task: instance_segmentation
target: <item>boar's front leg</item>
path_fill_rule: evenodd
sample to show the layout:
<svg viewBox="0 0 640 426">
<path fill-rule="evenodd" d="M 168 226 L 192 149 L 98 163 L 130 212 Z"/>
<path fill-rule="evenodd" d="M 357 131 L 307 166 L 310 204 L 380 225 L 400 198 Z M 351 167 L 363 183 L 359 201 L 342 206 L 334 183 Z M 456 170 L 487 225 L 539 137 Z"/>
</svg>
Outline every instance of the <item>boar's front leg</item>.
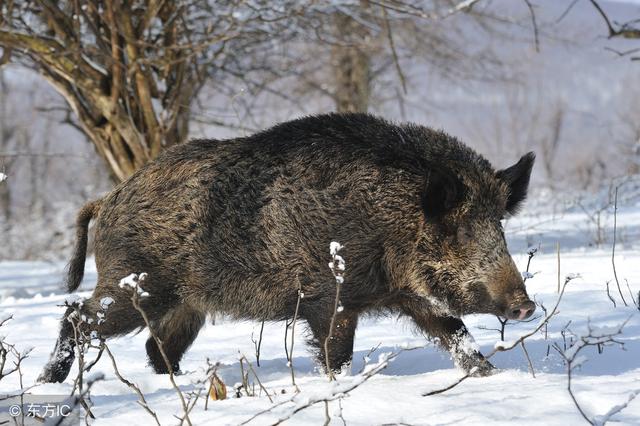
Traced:
<svg viewBox="0 0 640 426">
<path fill-rule="evenodd" d="M 153 324 L 154 331 L 162 343 L 163 349 L 174 373 L 176 373 L 180 371 L 179 362 L 183 355 L 196 338 L 205 321 L 206 315 L 202 312 L 191 307 L 184 303 L 165 314 L 157 324 Z M 168 367 L 153 337 L 149 337 L 146 344 L 146 348 L 149 361 L 155 372 L 159 374 L 169 374 Z"/>
<path fill-rule="evenodd" d="M 485 376 L 490 375 L 494 367 L 475 347 L 473 339 L 461 319 L 451 316 L 444 316 L 436 315 L 430 312 L 429 307 L 421 303 L 408 303 L 403 306 L 403 311 L 408 315 L 412 317 L 421 330 L 430 336 L 437 339 L 441 347 L 449 351 L 456 365 L 461 368 L 466 372 L 470 372 L 474 368 L 476 368 L 474 375 L 481 376 Z"/>
<path fill-rule="evenodd" d="M 342 368 L 348 366 L 352 360 L 354 339 L 358 316 L 357 313 L 345 310 L 336 313 L 335 326 L 328 345 L 329 353 L 329 365 L 331 370 L 336 373 L 340 372 Z M 316 347 L 318 355 L 317 359 L 321 366 L 326 369 L 326 357 L 324 345 L 329 332 L 332 314 L 328 309 L 305 309 L 304 316 L 313 334 L 313 339 L 310 344 Z M 333 308 L 333 302 L 329 305 Z"/>
</svg>

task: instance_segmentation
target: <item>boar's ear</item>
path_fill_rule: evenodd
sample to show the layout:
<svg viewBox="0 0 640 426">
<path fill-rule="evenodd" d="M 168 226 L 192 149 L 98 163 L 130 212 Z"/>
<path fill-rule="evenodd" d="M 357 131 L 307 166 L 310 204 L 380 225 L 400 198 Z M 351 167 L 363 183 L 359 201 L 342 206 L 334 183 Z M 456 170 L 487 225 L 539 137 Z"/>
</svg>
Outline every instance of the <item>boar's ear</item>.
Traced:
<svg viewBox="0 0 640 426">
<path fill-rule="evenodd" d="M 422 205 L 425 216 L 430 219 L 439 218 L 452 209 L 461 201 L 464 194 L 464 186 L 460 179 L 454 174 L 448 171 L 436 168 L 432 168 L 426 176 L 425 185 L 422 196 Z"/>
<path fill-rule="evenodd" d="M 509 188 L 509 192 L 506 205 L 506 209 L 509 214 L 514 215 L 517 213 L 522 203 L 526 198 L 532 169 L 535 159 L 535 153 L 529 152 L 520 158 L 520 159 L 515 165 L 497 172 L 496 176 L 507 184 Z"/>
</svg>

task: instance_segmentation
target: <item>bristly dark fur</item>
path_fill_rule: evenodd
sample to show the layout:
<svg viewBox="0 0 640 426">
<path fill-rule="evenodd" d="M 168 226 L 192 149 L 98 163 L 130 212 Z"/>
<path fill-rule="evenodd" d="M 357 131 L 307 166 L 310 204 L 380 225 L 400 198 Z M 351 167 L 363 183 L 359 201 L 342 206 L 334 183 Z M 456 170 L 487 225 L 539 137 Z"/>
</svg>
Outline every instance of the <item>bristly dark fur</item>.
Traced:
<svg viewBox="0 0 640 426">
<path fill-rule="evenodd" d="M 99 201 L 85 207 L 79 215 L 76 251 L 70 265 L 68 287 L 75 290 L 82 279 L 88 221 L 95 217 L 95 253 L 99 279 L 93 296 L 81 306 L 86 318 L 96 318 L 102 298 L 109 296 L 115 301 L 107 311 L 105 321 L 81 325 L 106 337 L 125 334 L 145 324 L 131 304 L 129 290 L 118 287 L 119 280 L 132 273 L 147 272 L 143 287 L 150 294 L 141 303 L 175 368 L 201 327 L 207 313 L 223 312 L 237 318 L 277 321 L 292 318 L 299 285 L 304 293 L 298 317 L 307 321 L 321 360 L 334 305 L 335 282 L 327 266 L 330 241 L 340 241 L 347 264 L 341 299 L 344 310 L 337 315 L 329 357 L 332 368 L 338 369 L 351 359 L 358 316 L 371 312 L 394 311 L 411 316 L 421 330 L 437 338 L 463 368 L 479 367 L 479 373 L 487 373 L 492 367 L 478 352 L 469 352 L 461 341 L 470 338 L 459 316 L 474 312 L 498 314 L 528 299 L 522 280 L 508 252 L 499 220 L 525 197 L 533 157 L 525 157 L 518 165 L 497 174 L 488 161 L 454 138 L 442 132 L 411 124 L 396 125 L 367 114 L 329 114 L 296 119 L 245 138 L 226 140 L 197 140 L 170 148 Z M 40 379 L 44 381 L 64 381 L 74 354 L 55 354 Z M 167 372 L 154 341 L 147 342 L 147 353 L 156 372 Z M 57 348 L 64 348 L 73 336 L 64 320 Z"/>
</svg>

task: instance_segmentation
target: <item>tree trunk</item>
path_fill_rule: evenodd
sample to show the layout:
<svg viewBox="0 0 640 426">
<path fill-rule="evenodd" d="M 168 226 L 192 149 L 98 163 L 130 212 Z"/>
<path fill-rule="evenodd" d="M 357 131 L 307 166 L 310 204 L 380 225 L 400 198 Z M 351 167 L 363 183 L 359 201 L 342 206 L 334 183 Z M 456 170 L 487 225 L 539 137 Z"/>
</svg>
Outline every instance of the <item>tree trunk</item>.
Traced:
<svg viewBox="0 0 640 426">
<path fill-rule="evenodd" d="M 368 30 L 349 16 L 338 12 L 334 16 L 334 23 L 339 43 L 332 48 L 332 65 L 334 70 L 335 86 L 334 98 L 337 112 L 367 112 L 369 104 L 370 84 L 370 53 L 366 50 L 364 41 L 369 37 Z"/>
<path fill-rule="evenodd" d="M 7 121 L 8 114 L 7 109 L 8 88 L 4 78 L 4 74 L 2 69 L 0 69 L 0 172 L 8 175 L 13 157 L 3 157 L 1 154 L 8 150 L 8 145 L 15 132 L 15 127 L 11 125 Z M 7 181 L 0 182 L 0 211 L 6 225 L 11 221 L 11 198 L 10 183 L 7 179 Z"/>
</svg>

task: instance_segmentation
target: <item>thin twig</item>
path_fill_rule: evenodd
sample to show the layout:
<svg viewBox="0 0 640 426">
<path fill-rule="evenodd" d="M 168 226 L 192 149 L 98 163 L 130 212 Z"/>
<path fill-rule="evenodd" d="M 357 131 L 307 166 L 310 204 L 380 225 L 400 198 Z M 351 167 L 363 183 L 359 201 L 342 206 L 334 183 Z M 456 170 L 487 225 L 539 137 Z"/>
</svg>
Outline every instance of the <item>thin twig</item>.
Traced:
<svg viewBox="0 0 640 426">
<path fill-rule="evenodd" d="M 560 246 L 559 242 L 556 243 L 557 259 L 557 292 L 560 293 L 561 280 L 560 278 L 561 274 L 560 255 Z"/>
<path fill-rule="evenodd" d="M 331 318 L 329 332 L 324 342 L 325 361 L 327 372 L 330 381 L 335 380 L 335 377 L 331 368 L 330 361 L 329 347 L 330 347 L 329 343 L 333 337 L 333 330 L 335 326 L 337 313 L 338 313 L 339 301 L 340 294 L 341 290 L 341 283 L 337 281 L 336 286 L 336 290 L 333 313 Z"/>
<path fill-rule="evenodd" d="M 625 281 L 627 288 L 629 292 L 630 297 L 633 303 L 636 307 L 640 307 L 639 302 L 640 301 L 636 300 L 630 287 L 629 283 L 627 279 L 625 279 Z"/>
<path fill-rule="evenodd" d="M 610 293 L 609 285 L 610 281 L 607 281 L 606 284 L 606 292 L 608 297 L 613 304 L 614 308 L 617 307 L 617 303 L 616 302 Z"/>
<path fill-rule="evenodd" d="M 122 376 L 117 365 L 115 358 L 110 350 L 104 341 L 102 341 L 100 346 L 108 356 L 111 360 L 115 375 L 121 382 L 131 389 L 137 394 L 139 398 L 138 403 L 144 410 L 152 416 L 156 424 L 160 426 L 160 423 L 156 413 L 150 408 L 143 393 L 142 392 L 139 387 Z"/>
<path fill-rule="evenodd" d="M 398 74 L 404 94 L 407 95 L 406 80 L 404 74 L 400 65 L 398 55 L 396 49 L 392 31 L 388 16 L 387 9 L 384 7 L 380 7 L 382 8 L 386 31 L 387 36 L 397 74 Z"/>
<path fill-rule="evenodd" d="M 329 414 L 329 403 L 326 399 L 324 402 L 325 420 L 323 424 L 323 426 L 327 426 L 330 424 L 331 420 L 331 418 Z"/>
<path fill-rule="evenodd" d="M 599 5 L 595 0 L 590 0 L 591 4 L 595 7 L 598 12 L 602 17 L 605 22 L 606 25 L 609 33 L 609 37 L 613 37 L 616 33 L 616 31 L 611 24 L 609 19 L 608 17 Z"/>
<path fill-rule="evenodd" d="M 617 185 L 615 189 L 614 202 L 614 224 L 613 235 L 612 254 L 611 259 L 615 281 L 621 298 L 625 306 L 629 306 L 628 305 L 623 295 L 618 278 L 617 273 L 615 261 L 616 238 L 617 230 L 617 203 L 618 189 Z"/>
<path fill-rule="evenodd" d="M 298 278 L 298 285 L 296 307 L 295 306 L 294 316 L 291 325 L 291 343 L 289 351 L 287 353 L 288 364 L 289 366 L 292 383 L 294 387 L 296 392 L 300 391 L 295 381 L 295 377 L 293 363 L 293 354 L 295 335 L 295 326 L 296 324 L 301 300 L 304 296 L 302 289 L 300 280 Z M 286 348 L 286 333 L 285 335 L 285 350 Z"/>
<path fill-rule="evenodd" d="M 538 53 L 540 52 L 539 45 L 539 41 L 538 26 L 537 24 L 535 12 L 533 6 L 530 2 L 529 0 L 524 0 L 524 1 L 527 6 L 529 10 L 533 28 L 534 36 L 535 49 Z"/>
<path fill-rule="evenodd" d="M 188 415 L 188 406 L 183 394 L 176 382 L 173 367 L 163 347 L 163 343 L 154 330 L 146 313 L 140 304 L 139 297 L 140 297 L 138 289 L 144 290 L 138 285 L 146 278 L 146 274 L 142 273 L 138 276 L 136 276 L 131 299 L 134 308 L 139 312 L 143 319 L 145 324 L 149 330 L 150 334 L 157 346 L 169 373 L 169 379 L 173 387 L 179 398 L 185 415 L 183 420 L 187 422 L 188 425 L 192 425 L 191 421 Z"/>
<path fill-rule="evenodd" d="M 527 360 L 530 371 L 534 379 L 536 377 L 533 365 L 525 345 L 524 340 L 520 342 L 522 348 Z"/>
<path fill-rule="evenodd" d="M 251 338 L 251 339 L 254 344 L 256 361 L 257 366 L 260 367 L 260 353 L 264 327 L 265 321 L 263 321 L 265 320 L 261 321 L 261 325 L 259 335 L 259 337 L 257 341 L 253 339 L 253 332 Z"/>
<path fill-rule="evenodd" d="M 246 361 L 248 366 L 255 378 L 258 383 L 259 387 L 264 391 L 268 398 L 271 403 L 273 403 L 273 400 L 270 395 L 266 388 L 263 385 L 249 360 L 243 355 L 241 355 L 241 362 L 243 358 L 245 362 Z"/>
<path fill-rule="evenodd" d="M 561 22 L 569 13 L 573 8 L 575 5 L 579 0 L 573 0 L 570 4 L 560 16 L 556 19 L 555 23 L 557 24 Z"/>
<path fill-rule="evenodd" d="M 336 380 L 331 368 L 330 361 L 329 343 L 333 337 L 333 332 L 340 305 L 340 299 L 341 287 L 344 280 L 344 274 L 345 266 L 344 259 L 337 253 L 344 247 L 335 241 L 330 244 L 330 253 L 332 257 L 332 261 L 329 266 L 336 282 L 336 291 L 332 315 L 329 327 L 329 330 L 324 342 L 324 349 L 326 369 L 330 381 Z"/>
</svg>

